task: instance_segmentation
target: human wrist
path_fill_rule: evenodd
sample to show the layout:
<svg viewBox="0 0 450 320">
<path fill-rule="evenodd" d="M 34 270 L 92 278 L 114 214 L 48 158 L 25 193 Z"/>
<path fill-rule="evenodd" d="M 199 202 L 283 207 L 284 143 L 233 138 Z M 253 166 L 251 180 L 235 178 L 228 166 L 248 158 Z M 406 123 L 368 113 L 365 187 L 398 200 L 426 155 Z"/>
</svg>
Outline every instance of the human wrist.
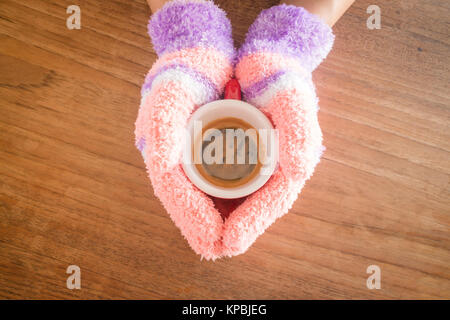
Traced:
<svg viewBox="0 0 450 320">
<path fill-rule="evenodd" d="M 356 0 L 281 0 L 280 3 L 281 3 L 303 7 L 311 13 L 316 15 L 322 19 L 326 23 L 331 27 L 336 23 L 345 12 L 353 3 Z"/>
</svg>

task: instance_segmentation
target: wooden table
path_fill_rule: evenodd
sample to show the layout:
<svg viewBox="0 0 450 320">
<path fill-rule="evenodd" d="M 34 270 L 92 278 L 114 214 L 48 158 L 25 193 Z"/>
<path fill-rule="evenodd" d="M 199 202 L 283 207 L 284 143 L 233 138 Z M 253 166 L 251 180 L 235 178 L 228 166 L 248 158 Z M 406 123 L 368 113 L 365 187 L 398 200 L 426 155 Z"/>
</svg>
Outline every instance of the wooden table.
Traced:
<svg viewBox="0 0 450 320">
<path fill-rule="evenodd" d="M 144 1 L 113 0 L 109 1 L 80 0 L 81 30 L 69 30 L 66 26 L 68 0 L 2 0 L 0 8 L 0 298 L 54 299 L 133 298 L 200 298 L 309 299 L 450 298 L 450 177 L 449 2 L 434 0 L 377 1 L 382 11 L 381 30 L 369 30 L 366 25 L 368 7 L 373 1 L 359 0 L 335 27 L 336 39 L 334 50 L 314 74 L 321 106 L 319 116 L 327 149 L 314 175 L 289 213 L 268 229 L 244 255 L 212 262 L 202 261 L 189 247 L 153 193 L 141 156 L 134 146 L 134 128 L 144 76 L 156 58 L 145 29 L 150 12 Z M 243 41 L 247 28 L 260 10 L 275 4 L 275 0 L 241 1 L 217 1 L 230 15 L 237 47 Z M 70 264 L 81 267 L 81 290 L 68 290 L 66 269 Z M 368 290 L 366 268 L 375 264 L 381 268 L 381 289 Z"/>
</svg>

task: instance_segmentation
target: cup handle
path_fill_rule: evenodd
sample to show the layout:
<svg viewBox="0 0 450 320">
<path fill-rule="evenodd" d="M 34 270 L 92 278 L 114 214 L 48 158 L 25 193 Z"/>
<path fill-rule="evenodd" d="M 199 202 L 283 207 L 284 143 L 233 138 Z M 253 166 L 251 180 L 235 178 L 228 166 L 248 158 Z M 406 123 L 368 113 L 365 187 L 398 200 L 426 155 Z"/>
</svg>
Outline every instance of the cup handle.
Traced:
<svg viewBox="0 0 450 320">
<path fill-rule="evenodd" d="M 241 88 L 239 83 L 237 79 L 233 78 L 232 79 L 228 81 L 225 87 L 224 99 L 229 99 L 242 100 L 241 93 Z"/>
</svg>

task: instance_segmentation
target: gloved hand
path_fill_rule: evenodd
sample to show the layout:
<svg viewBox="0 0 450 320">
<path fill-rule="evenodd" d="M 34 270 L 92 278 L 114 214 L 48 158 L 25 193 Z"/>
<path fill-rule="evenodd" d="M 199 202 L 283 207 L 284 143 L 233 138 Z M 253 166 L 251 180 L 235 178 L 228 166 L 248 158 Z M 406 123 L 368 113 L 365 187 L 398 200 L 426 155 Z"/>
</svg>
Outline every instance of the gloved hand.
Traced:
<svg viewBox="0 0 450 320">
<path fill-rule="evenodd" d="M 317 100 L 310 74 L 329 52 L 334 38 L 328 26 L 302 8 L 280 5 L 263 11 L 250 28 L 245 42 L 236 58 L 231 37 L 231 26 L 223 11 L 209 1 L 189 0 L 176 0 L 168 3 L 153 16 L 149 24 L 149 33 L 159 58 L 150 71 L 143 86 L 141 104 L 136 124 L 136 145 L 143 155 L 155 193 L 194 251 L 207 259 L 236 255 L 244 252 L 268 226 L 290 209 L 306 181 L 312 174 L 322 152 L 322 136 L 317 117 Z M 185 129 L 188 118 L 195 108 L 220 97 L 225 84 L 232 77 L 234 58 L 237 62 L 235 74 L 243 89 L 244 99 L 258 107 L 268 116 L 279 131 L 280 156 L 278 169 L 263 187 L 251 195 L 224 221 L 211 198 L 191 184 L 181 167 Z"/>
</svg>

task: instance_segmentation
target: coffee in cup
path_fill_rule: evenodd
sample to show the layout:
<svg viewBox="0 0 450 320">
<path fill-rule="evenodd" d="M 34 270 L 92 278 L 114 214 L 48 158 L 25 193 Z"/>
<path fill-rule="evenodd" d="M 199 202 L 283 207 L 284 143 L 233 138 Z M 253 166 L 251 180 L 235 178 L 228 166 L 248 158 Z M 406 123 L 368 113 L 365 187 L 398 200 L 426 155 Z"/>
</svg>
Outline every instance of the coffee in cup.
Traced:
<svg viewBox="0 0 450 320">
<path fill-rule="evenodd" d="M 263 163 L 259 157 L 259 146 L 258 132 L 253 126 L 241 119 L 232 117 L 227 117 L 215 120 L 207 124 L 203 129 L 201 134 L 196 139 L 195 143 L 201 143 L 201 159 L 196 158 L 195 161 L 197 170 L 206 180 L 215 185 L 226 188 L 232 188 L 243 185 L 253 179 L 259 172 Z"/>
<path fill-rule="evenodd" d="M 275 170 L 278 158 L 278 143 L 275 131 L 269 119 L 257 108 L 243 101 L 230 99 L 211 102 L 197 109 L 192 115 L 187 126 L 186 145 L 184 149 L 183 166 L 184 171 L 191 182 L 201 190 L 214 197 L 225 199 L 234 199 L 244 197 L 254 192 L 264 185 Z"/>
</svg>

